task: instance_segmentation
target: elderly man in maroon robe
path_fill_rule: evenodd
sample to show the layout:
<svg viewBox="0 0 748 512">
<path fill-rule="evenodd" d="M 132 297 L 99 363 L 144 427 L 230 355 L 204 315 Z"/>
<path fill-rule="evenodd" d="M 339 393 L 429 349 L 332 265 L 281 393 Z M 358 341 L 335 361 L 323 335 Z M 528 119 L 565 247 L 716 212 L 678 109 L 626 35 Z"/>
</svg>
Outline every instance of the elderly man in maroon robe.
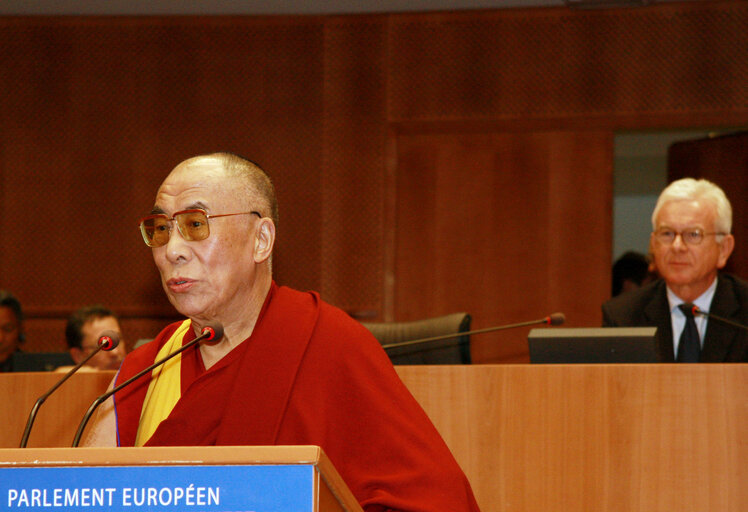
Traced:
<svg viewBox="0 0 748 512">
<path fill-rule="evenodd" d="M 317 293 L 303 293 L 276 284 L 272 279 L 271 260 L 277 225 L 277 204 L 271 180 L 257 165 L 233 154 L 221 153 L 194 157 L 178 165 L 160 186 L 152 213 L 140 221 L 143 238 L 152 249 L 164 289 L 173 306 L 188 319 L 166 327 L 155 340 L 129 353 L 113 384 L 120 383 L 196 337 L 208 322 L 221 322 L 225 335 L 216 343 L 202 342 L 179 354 L 160 369 L 116 393 L 100 410 L 86 443 L 90 445 L 146 446 L 190 445 L 321 445 L 365 511 L 477 511 L 478 507 L 466 477 L 431 422 L 398 377 L 382 348 L 368 331 L 342 311 L 322 301 Z"/>
</svg>

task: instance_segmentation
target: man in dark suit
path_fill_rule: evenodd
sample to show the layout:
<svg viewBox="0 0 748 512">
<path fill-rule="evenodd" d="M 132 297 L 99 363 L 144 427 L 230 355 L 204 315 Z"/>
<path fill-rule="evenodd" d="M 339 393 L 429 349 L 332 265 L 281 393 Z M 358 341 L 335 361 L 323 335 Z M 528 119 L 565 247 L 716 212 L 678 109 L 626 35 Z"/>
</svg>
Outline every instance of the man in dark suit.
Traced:
<svg viewBox="0 0 748 512">
<path fill-rule="evenodd" d="M 618 296 L 602 304 L 604 326 L 657 326 L 658 353 L 662 362 L 748 362 L 748 331 L 701 315 L 690 316 L 692 308 L 680 305 L 696 305 L 699 309 L 744 325 L 748 325 L 748 283 L 734 276 L 719 272 L 725 265 L 734 247 L 731 206 L 723 191 L 710 181 L 687 178 L 672 183 L 661 193 L 652 216 L 653 231 L 650 240 L 650 247 L 660 279 L 642 288 Z"/>
</svg>

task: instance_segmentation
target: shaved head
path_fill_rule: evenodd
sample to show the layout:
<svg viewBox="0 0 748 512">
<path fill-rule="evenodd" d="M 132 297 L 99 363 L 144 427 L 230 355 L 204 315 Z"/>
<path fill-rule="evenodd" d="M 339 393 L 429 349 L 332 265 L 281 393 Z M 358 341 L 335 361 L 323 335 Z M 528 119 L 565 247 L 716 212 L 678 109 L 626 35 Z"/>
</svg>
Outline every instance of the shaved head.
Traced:
<svg viewBox="0 0 748 512">
<path fill-rule="evenodd" d="M 215 158 L 220 161 L 229 176 L 241 178 L 246 185 L 244 194 L 248 201 L 247 206 L 259 208 L 262 216 L 270 217 L 276 226 L 278 225 L 278 205 L 274 187 L 269 177 L 259 165 L 238 155 L 228 152 L 217 152 L 210 154 L 198 156 L 185 162 L 202 158 Z"/>
</svg>

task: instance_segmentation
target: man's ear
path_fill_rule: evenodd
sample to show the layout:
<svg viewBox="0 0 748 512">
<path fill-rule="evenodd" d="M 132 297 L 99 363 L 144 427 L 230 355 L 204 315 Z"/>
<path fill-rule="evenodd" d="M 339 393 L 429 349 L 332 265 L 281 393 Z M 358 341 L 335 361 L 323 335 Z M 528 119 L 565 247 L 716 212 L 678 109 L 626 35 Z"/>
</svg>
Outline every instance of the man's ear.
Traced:
<svg viewBox="0 0 748 512">
<path fill-rule="evenodd" d="M 69 352 L 74 363 L 77 364 L 81 362 L 85 357 L 85 353 L 80 348 L 74 347 L 69 349 Z"/>
<path fill-rule="evenodd" d="M 273 222 L 270 218 L 262 218 L 260 220 L 255 233 L 255 251 L 254 258 L 256 263 L 261 263 L 269 259 L 272 254 L 275 238 L 275 226 Z"/>
<path fill-rule="evenodd" d="M 734 238 L 732 234 L 727 234 L 719 244 L 719 248 L 720 252 L 717 264 L 717 268 L 723 268 L 727 262 L 734 248 Z"/>
</svg>

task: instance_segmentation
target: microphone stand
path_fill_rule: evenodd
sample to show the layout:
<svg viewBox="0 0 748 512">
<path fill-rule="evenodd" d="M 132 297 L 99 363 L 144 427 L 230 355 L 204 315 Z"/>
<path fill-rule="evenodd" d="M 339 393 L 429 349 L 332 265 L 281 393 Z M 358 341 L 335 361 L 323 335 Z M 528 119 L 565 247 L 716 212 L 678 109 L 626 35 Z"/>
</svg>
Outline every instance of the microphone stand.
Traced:
<svg viewBox="0 0 748 512">
<path fill-rule="evenodd" d="M 172 358 L 200 342 L 206 339 L 211 339 L 218 340 L 223 334 L 222 326 L 219 335 L 217 327 L 212 331 L 206 330 L 199 336 L 179 348 L 162 359 L 155 362 L 132 377 L 95 399 L 85 414 L 80 424 L 73 440 L 72 447 L 78 447 L 83 432 L 95 409 L 108 398 L 123 388 L 152 370 L 158 366 L 163 364 Z"/>
<path fill-rule="evenodd" d="M 701 315 L 711 319 L 714 319 L 718 321 L 737 328 L 745 330 L 748 330 L 748 326 L 744 325 L 723 317 L 715 315 L 710 312 L 704 311 L 694 305 L 692 308 L 692 313 L 695 315 Z"/>
<path fill-rule="evenodd" d="M 507 329 L 533 325 L 539 324 L 558 325 L 562 324 L 564 320 L 563 314 L 556 313 L 539 320 L 529 321 L 506 325 L 486 328 L 476 330 L 436 336 L 402 342 L 386 344 L 382 345 L 382 349 L 386 349 L 407 346 L 434 341 L 490 332 Z"/>
<path fill-rule="evenodd" d="M 61 379 L 48 391 L 38 398 L 31 410 L 24 430 L 20 444 L 20 448 L 26 448 L 31 429 L 40 408 L 47 398 L 94 356 L 102 350 L 111 350 L 115 348 L 119 341 L 115 343 L 112 335 L 106 335 L 112 340 L 110 348 L 107 343 L 100 343 L 89 355 L 67 372 L 67 374 Z"/>
</svg>

